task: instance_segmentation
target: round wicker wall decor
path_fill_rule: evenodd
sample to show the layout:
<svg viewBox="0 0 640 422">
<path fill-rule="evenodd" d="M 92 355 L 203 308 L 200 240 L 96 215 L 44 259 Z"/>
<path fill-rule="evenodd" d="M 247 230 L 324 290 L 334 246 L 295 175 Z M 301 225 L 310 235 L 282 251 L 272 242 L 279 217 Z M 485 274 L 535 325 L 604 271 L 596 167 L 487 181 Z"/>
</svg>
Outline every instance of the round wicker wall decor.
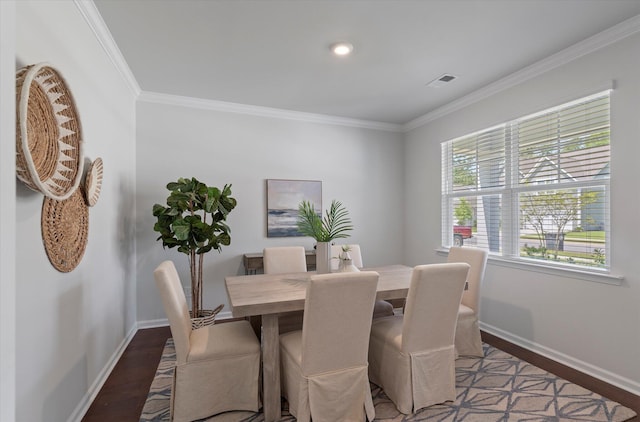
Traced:
<svg viewBox="0 0 640 422">
<path fill-rule="evenodd" d="M 89 211 L 84 199 L 82 188 L 75 191 L 67 200 L 59 201 L 46 197 L 43 202 L 41 222 L 42 237 L 46 253 L 53 267 L 62 272 L 70 272 L 79 264 L 85 251 L 88 239 L 89 217 Z"/>
<path fill-rule="evenodd" d="M 16 74 L 16 104 L 17 108 L 16 149 L 16 163 L 17 177 L 33 190 L 41 192 L 50 199 L 61 200 L 69 198 L 78 187 L 83 174 L 83 148 L 80 123 L 73 98 L 62 76 L 53 68 L 44 62 L 19 69 Z"/>
<path fill-rule="evenodd" d="M 84 191 L 86 195 L 86 201 L 88 206 L 93 207 L 98 201 L 100 194 L 103 176 L 103 159 L 98 158 L 92 162 L 87 172 L 84 184 Z"/>
</svg>

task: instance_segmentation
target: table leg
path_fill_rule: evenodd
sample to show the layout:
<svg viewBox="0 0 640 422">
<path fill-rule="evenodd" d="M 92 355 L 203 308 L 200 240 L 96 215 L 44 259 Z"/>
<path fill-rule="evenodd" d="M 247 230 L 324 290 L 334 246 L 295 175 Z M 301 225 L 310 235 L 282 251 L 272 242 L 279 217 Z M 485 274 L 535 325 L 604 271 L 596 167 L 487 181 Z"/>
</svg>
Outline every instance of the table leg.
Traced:
<svg viewBox="0 0 640 422">
<path fill-rule="evenodd" d="M 263 364 L 263 409 L 265 422 L 278 421 L 281 417 L 281 395 L 280 372 L 279 345 L 279 339 L 278 314 L 267 314 L 262 316 L 262 342 Z"/>
</svg>

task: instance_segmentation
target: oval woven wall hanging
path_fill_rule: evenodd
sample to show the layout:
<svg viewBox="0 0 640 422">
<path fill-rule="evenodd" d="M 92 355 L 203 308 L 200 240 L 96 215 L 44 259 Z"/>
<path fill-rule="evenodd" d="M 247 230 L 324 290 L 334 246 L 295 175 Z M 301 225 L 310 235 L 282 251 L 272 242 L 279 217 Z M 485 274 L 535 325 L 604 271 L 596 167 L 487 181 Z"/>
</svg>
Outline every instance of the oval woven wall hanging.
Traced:
<svg viewBox="0 0 640 422">
<path fill-rule="evenodd" d="M 93 207 L 98 201 L 100 194 L 103 176 L 103 159 L 98 158 L 92 162 L 87 172 L 84 184 L 84 191 L 86 195 L 86 201 L 88 206 Z"/>
<path fill-rule="evenodd" d="M 16 132 L 16 163 L 17 177 L 33 190 L 41 192 L 50 199 L 61 200 L 69 198 L 78 187 L 83 173 L 83 149 L 80 123 L 74 101 L 61 75 L 53 68 L 44 62 L 19 69 L 16 74 L 17 127 Z"/>
<path fill-rule="evenodd" d="M 43 203 L 41 221 L 42 238 L 47 255 L 54 268 L 61 272 L 70 272 L 80 263 L 85 250 L 88 239 L 89 217 L 89 212 L 84 199 L 82 188 L 78 188 L 67 200 L 59 201 L 45 197 Z"/>
</svg>

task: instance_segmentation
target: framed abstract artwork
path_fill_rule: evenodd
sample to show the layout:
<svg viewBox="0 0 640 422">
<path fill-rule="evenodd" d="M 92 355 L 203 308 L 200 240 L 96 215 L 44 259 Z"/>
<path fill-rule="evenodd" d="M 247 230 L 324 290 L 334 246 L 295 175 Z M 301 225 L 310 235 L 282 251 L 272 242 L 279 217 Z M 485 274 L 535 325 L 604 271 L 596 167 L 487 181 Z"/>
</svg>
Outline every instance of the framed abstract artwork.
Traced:
<svg viewBox="0 0 640 422">
<path fill-rule="evenodd" d="M 320 215 L 322 208 L 322 181 L 298 180 L 266 179 L 267 201 L 267 237 L 290 237 L 303 236 L 297 229 L 298 208 L 300 203 L 304 200 L 311 202 L 314 206 L 314 208 Z"/>
</svg>

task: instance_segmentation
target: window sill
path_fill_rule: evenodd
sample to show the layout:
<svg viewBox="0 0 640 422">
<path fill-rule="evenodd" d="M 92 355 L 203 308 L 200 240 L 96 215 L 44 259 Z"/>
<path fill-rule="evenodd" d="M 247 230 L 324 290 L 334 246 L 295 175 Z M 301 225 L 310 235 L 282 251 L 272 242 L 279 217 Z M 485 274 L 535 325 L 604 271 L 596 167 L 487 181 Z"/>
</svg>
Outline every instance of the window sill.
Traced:
<svg viewBox="0 0 640 422">
<path fill-rule="evenodd" d="M 582 280 L 620 286 L 624 280 L 624 276 L 611 274 L 603 270 L 587 270 L 575 268 L 569 268 L 565 266 L 557 265 L 547 265 L 522 259 L 512 259 L 496 255 L 489 254 L 488 260 L 491 264 L 505 267 L 557 276 L 565 277 Z M 436 249 L 437 254 L 443 256 L 448 256 L 448 248 L 443 247 Z"/>
</svg>

